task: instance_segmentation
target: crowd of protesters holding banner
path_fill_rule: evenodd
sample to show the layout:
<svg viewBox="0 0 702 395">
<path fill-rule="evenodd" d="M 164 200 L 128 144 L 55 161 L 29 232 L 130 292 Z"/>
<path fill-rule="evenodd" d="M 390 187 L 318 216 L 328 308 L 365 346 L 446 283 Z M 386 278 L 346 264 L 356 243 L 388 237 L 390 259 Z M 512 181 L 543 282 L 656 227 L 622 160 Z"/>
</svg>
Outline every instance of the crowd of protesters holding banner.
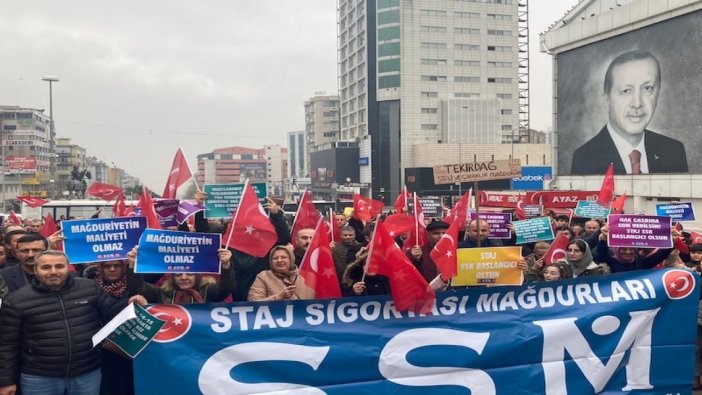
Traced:
<svg viewBox="0 0 702 395">
<path fill-rule="evenodd" d="M 281 301 L 319 298 L 319 285 L 309 281 L 311 255 L 320 254 L 320 249 L 310 251 L 313 240 L 323 231 L 331 237 L 327 251 L 333 262 L 328 276 L 317 274 L 317 280 L 331 276 L 338 297 L 393 294 L 393 287 L 402 286 L 381 270 L 370 270 L 370 262 L 382 246 L 384 259 L 403 262 L 392 270 L 405 270 L 432 292 L 450 290 L 453 273 L 449 273 L 436 262 L 434 252 L 455 221 L 462 222 L 453 248 L 495 247 L 515 245 L 515 237 L 500 240 L 491 237 L 488 222 L 479 219 L 467 220 L 467 209 L 456 214 L 456 207 L 442 219 L 408 221 L 400 216 L 413 217 L 406 203 L 383 215 L 357 215 L 364 206 L 357 206 L 353 216 L 331 213 L 326 225 L 286 221 L 279 204 L 267 198 L 267 220 L 275 233 L 275 239 L 264 253 L 254 254 L 231 247 L 231 235 L 219 251 L 221 273 L 212 276 L 195 273 L 175 273 L 153 276 L 133 272 L 139 246 L 127 253 L 127 259 L 72 265 L 64 252 L 56 251 L 62 239 L 60 232 L 46 233 L 41 220 L 26 220 L 24 224 L 3 223 L 0 254 L 0 395 L 14 394 L 19 386 L 26 395 L 48 386 L 56 389 L 55 394 L 72 393 L 133 394 L 131 360 L 105 350 L 100 366 L 100 350 L 90 345 L 90 337 L 128 302 L 181 304 L 232 301 Z M 677 267 L 702 273 L 702 244 L 691 242 L 684 232 L 673 230 L 674 248 L 662 248 L 653 251 L 626 247 L 610 248 L 607 242 L 609 226 L 603 221 L 592 218 L 575 226 L 569 219 L 545 212 L 552 222 L 556 234 L 568 239 L 563 257 L 547 264 L 545 258 L 552 244 L 547 241 L 523 244 L 517 267 L 523 271 L 524 284 L 663 267 Z M 190 226 L 185 222 L 178 230 L 205 232 L 233 232 L 234 223 L 225 228 L 218 220 L 208 220 L 201 211 L 194 214 Z M 395 240 L 393 246 L 378 244 L 375 240 L 378 226 Z M 202 204 L 207 196 L 198 190 L 195 201 Z M 702 308 L 701 304 L 698 337 L 702 341 Z M 702 355 L 698 350 L 698 385 Z M 399 255 L 387 251 L 400 251 Z"/>
</svg>

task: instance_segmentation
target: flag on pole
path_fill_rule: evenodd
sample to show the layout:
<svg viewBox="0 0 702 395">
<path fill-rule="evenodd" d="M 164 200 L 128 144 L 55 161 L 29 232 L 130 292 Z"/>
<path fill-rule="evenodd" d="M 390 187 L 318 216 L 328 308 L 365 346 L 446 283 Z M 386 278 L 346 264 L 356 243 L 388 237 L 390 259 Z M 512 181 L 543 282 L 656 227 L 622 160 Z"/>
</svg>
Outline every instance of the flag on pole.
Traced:
<svg viewBox="0 0 702 395">
<path fill-rule="evenodd" d="M 416 313 L 427 313 L 431 311 L 435 300 L 435 293 L 417 269 L 409 260 L 386 230 L 382 222 L 376 221 L 375 227 L 367 259 L 366 273 L 386 276 L 390 283 L 393 300 L 398 311 L 412 310 Z"/>
<path fill-rule="evenodd" d="M 230 223 L 224 237 L 226 241 L 226 246 L 256 257 L 265 257 L 278 239 L 276 231 L 260 203 L 255 191 L 247 178 L 238 208 L 233 215 L 233 219 Z"/>
<path fill-rule="evenodd" d="M 690 243 L 693 244 L 702 244 L 702 234 L 699 233 L 694 231 L 691 231 L 690 234 Z"/>
<path fill-rule="evenodd" d="M 396 213 L 387 216 L 383 222 L 388 233 L 393 237 L 397 237 L 401 235 L 410 233 L 412 229 L 416 223 L 414 216 L 400 213 Z"/>
<path fill-rule="evenodd" d="M 22 222 L 21 221 L 11 209 L 8 216 L 8 219 L 15 225 L 22 226 Z"/>
<path fill-rule="evenodd" d="M 423 210 L 415 192 L 413 196 L 413 201 L 414 211 L 413 209 L 414 224 L 410 231 L 409 237 L 403 247 L 407 250 L 413 248 L 416 244 L 420 247 L 425 247 L 428 243 L 428 238 L 426 232 L 426 225 L 424 222 L 424 217 Z"/>
<path fill-rule="evenodd" d="M 162 197 L 165 199 L 181 199 L 190 198 L 194 196 L 197 186 L 194 178 L 184 154 L 181 148 L 179 148 L 175 155 Z"/>
<path fill-rule="evenodd" d="M 566 258 L 566 250 L 569 243 L 569 238 L 564 234 L 559 234 L 552 242 L 548 250 L 543 257 L 545 265 L 549 265 L 557 263 L 561 260 Z"/>
<path fill-rule="evenodd" d="M 154 229 L 162 229 L 158 216 L 155 211 L 154 204 L 150 191 L 144 186 L 139 200 L 137 206 L 140 210 L 140 215 L 146 217 L 147 223 L 147 228 Z"/>
<path fill-rule="evenodd" d="M 450 224 L 454 222 L 455 220 L 459 220 L 459 231 L 464 231 L 469 218 L 470 203 L 472 196 L 472 188 L 471 188 L 463 194 L 446 217 L 445 216 L 444 221 Z"/>
<path fill-rule="evenodd" d="M 123 193 L 120 193 L 116 200 L 112 210 L 113 216 L 114 217 L 123 217 L 127 216 L 128 211 L 127 210 L 126 204 Z"/>
<path fill-rule="evenodd" d="M 369 221 L 373 218 L 382 213 L 384 206 L 383 202 L 375 200 L 362 196 L 358 194 L 353 194 L 354 212 L 354 217 L 362 221 Z"/>
<path fill-rule="evenodd" d="M 307 228 L 314 229 L 317 225 L 320 215 L 317 209 L 313 204 L 311 194 L 307 189 L 305 189 L 299 202 L 297 211 L 292 225 L 291 236 L 293 245 L 296 246 L 296 236 L 299 231 Z"/>
<path fill-rule="evenodd" d="M 48 238 L 59 230 L 57 225 L 51 213 L 47 213 L 46 217 L 44 219 L 44 223 L 42 227 L 39 232 L 40 235 L 48 239 Z M 60 240 L 55 244 L 56 250 L 63 251 L 63 244 Z"/>
<path fill-rule="evenodd" d="M 393 206 L 398 214 L 402 214 L 409 213 L 409 202 L 412 198 L 412 194 L 408 193 L 406 185 L 405 187 L 404 185 L 402 190 L 398 196 Z"/>
<path fill-rule="evenodd" d="M 318 218 L 318 222 L 316 226 L 314 235 L 305 253 L 299 269 L 299 273 L 304 279 L 307 286 L 315 291 L 315 298 L 319 299 L 324 298 L 340 298 L 341 294 L 334 262 L 327 233 L 328 230 L 324 222 L 323 218 Z"/>
<path fill-rule="evenodd" d="M 35 208 L 40 207 L 49 202 L 49 200 L 48 200 L 33 196 L 17 196 L 17 199 L 21 201 L 31 208 Z"/>
<path fill-rule="evenodd" d="M 614 192 L 615 187 L 614 174 L 614 168 L 613 164 L 610 164 L 607 170 L 602 183 L 597 202 L 601 207 L 609 208 L 611 204 Z"/>
<path fill-rule="evenodd" d="M 442 280 L 447 280 L 457 275 L 457 253 L 458 233 L 461 221 L 454 221 L 447 230 L 431 251 L 430 256 L 436 265 L 442 275 Z"/>
<path fill-rule="evenodd" d="M 627 195 L 625 192 L 624 194 L 619 196 L 612 202 L 611 206 L 612 210 L 612 214 L 619 214 L 623 213 L 623 210 L 625 203 Z"/>
<path fill-rule="evenodd" d="M 88 187 L 87 193 L 91 195 L 99 198 L 106 201 L 111 201 L 117 198 L 119 194 L 123 193 L 123 189 L 120 187 L 108 184 L 97 182 L 93 182 L 89 188 Z"/>
</svg>

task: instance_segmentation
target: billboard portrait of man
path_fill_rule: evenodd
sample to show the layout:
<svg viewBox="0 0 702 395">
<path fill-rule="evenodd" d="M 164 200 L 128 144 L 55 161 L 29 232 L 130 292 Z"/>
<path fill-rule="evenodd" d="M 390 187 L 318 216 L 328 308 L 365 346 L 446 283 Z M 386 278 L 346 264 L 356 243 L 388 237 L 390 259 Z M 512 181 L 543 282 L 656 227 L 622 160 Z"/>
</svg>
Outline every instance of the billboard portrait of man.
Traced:
<svg viewBox="0 0 702 395">
<path fill-rule="evenodd" d="M 571 169 L 572 174 L 599 174 L 604 172 L 610 163 L 614 164 L 615 172 L 619 174 L 672 173 L 688 172 L 687 160 L 684 145 L 679 141 L 647 129 L 655 113 L 661 84 L 661 72 L 658 60 L 650 52 L 636 50 L 623 53 L 615 58 L 608 66 L 604 79 L 604 100 L 608 107 L 608 122 L 597 135 L 574 151 Z"/>
<path fill-rule="evenodd" d="M 556 54 L 556 100 L 555 141 L 557 148 L 557 175 L 603 175 L 610 163 L 614 164 L 615 174 L 702 174 L 702 134 L 699 129 L 702 124 L 702 75 L 699 71 L 699 61 L 702 57 L 702 46 L 695 44 L 702 41 L 702 9 L 639 27 L 628 25 L 629 31 L 618 34 L 603 34 L 583 45 L 572 47 Z"/>
</svg>

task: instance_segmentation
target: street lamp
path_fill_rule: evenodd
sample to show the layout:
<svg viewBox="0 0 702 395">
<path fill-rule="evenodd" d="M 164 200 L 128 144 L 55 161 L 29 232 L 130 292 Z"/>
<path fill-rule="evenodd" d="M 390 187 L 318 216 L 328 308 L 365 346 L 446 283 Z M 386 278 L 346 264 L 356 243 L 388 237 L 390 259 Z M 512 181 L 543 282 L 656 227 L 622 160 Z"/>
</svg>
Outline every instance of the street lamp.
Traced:
<svg viewBox="0 0 702 395">
<path fill-rule="evenodd" d="M 53 97 L 52 93 L 53 83 L 59 81 L 58 77 L 52 76 L 45 76 L 41 79 L 49 83 L 49 99 L 50 101 L 49 105 L 50 117 L 50 148 L 49 148 L 51 156 L 50 157 L 50 168 L 49 170 L 51 179 L 55 179 L 56 174 L 55 173 L 56 160 L 53 154 L 55 154 L 55 128 L 53 114 Z"/>
</svg>

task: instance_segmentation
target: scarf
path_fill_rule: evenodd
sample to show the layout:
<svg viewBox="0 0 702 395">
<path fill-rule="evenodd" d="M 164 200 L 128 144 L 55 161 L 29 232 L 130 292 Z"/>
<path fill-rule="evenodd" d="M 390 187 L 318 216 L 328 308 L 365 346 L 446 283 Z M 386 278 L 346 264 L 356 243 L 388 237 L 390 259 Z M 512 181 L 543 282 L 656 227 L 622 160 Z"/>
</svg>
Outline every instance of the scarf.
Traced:
<svg viewBox="0 0 702 395">
<path fill-rule="evenodd" d="M 591 251 L 588 244 L 584 242 L 585 250 L 583 256 L 580 260 L 576 261 L 570 259 L 566 253 L 566 260 L 572 269 L 575 277 L 579 276 L 581 274 L 587 270 L 589 266 L 593 263 L 593 259 Z"/>
<path fill-rule="evenodd" d="M 181 289 L 176 290 L 173 299 L 173 304 L 180 304 L 201 303 L 205 303 L 205 301 L 201 294 L 195 289 L 191 288 L 186 290 L 179 290 Z"/>
<path fill-rule="evenodd" d="M 110 296 L 119 299 L 125 295 L 126 291 L 126 276 L 123 275 L 119 280 L 113 282 L 109 282 L 104 278 L 102 273 L 100 272 L 96 278 L 98 285 Z"/>
</svg>

